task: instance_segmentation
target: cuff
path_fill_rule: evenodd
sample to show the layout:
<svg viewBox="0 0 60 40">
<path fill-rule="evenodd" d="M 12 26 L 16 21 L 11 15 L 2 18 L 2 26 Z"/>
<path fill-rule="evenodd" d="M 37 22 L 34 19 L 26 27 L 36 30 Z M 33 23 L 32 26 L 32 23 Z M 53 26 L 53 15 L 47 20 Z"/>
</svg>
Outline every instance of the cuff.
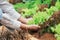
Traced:
<svg viewBox="0 0 60 40">
<path fill-rule="evenodd" d="M 12 21 L 11 21 L 15 29 L 19 30 L 21 25 L 21 22 L 14 20 Z"/>
</svg>

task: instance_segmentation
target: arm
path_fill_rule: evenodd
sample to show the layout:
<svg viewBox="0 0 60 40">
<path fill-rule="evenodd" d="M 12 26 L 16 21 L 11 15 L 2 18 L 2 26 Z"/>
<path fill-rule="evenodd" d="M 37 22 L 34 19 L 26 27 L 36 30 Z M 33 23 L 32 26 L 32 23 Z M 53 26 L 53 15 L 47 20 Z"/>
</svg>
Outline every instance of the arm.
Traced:
<svg viewBox="0 0 60 40">
<path fill-rule="evenodd" d="M 3 1 L 0 5 L 2 6 L 0 6 L 4 13 L 9 14 L 7 15 L 10 15 L 5 18 L 8 19 L 9 19 L 8 22 L 2 19 L 1 22 L 3 24 L 12 28 L 17 28 L 18 29 L 19 28 L 24 29 L 28 28 L 26 29 L 32 30 L 33 29 L 34 30 L 39 28 L 39 26 L 34 25 L 30 25 L 22 24 L 27 20 L 25 18 L 21 17 L 19 13 L 15 11 L 15 10 L 11 4 L 6 1 Z M 8 18 L 7 17 L 9 17 L 10 16 L 10 19 Z M 20 22 L 18 20 L 19 18 Z M 5 21 L 5 22 L 4 23 L 4 21 Z M 10 22 L 10 23 L 9 24 L 9 22 Z M 21 22 L 22 22 L 22 23 L 21 24 Z"/>
<path fill-rule="evenodd" d="M 23 23 L 27 24 L 27 22 L 28 22 L 26 18 L 21 17 L 21 15 L 17 12 L 16 11 L 11 4 L 6 1 L 3 1 L 1 5 L 0 3 L 1 7 L 1 9 L 2 9 L 4 13 L 8 13 L 11 17 L 12 18 L 16 20 L 18 20 Z"/>
<path fill-rule="evenodd" d="M 40 28 L 39 26 L 35 25 L 27 25 L 20 22 L 11 18 L 10 17 L 8 14 L 4 13 L 2 16 L 2 19 L 0 19 L 0 23 L 8 27 L 19 30 L 21 28 L 22 29 L 24 29 L 27 30 L 25 29 L 30 30 L 36 30 Z"/>
</svg>

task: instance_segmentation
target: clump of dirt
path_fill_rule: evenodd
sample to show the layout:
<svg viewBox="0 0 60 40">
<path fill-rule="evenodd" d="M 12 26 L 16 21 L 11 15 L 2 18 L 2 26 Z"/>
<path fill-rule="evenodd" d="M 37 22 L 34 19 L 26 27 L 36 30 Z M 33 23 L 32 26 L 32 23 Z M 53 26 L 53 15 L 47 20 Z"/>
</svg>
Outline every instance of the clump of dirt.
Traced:
<svg viewBox="0 0 60 40">
<path fill-rule="evenodd" d="M 56 39 L 53 34 L 49 33 L 47 33 L 43 34 L 40 38 L 40 40 L 56 40 Z"/>
<path fill-rule="evenodd" d="M 33 33 L 32 36 L 33 36 L 40 40 L 56 40 L 55 36 L 54 35 L 54 34 L 46 32 L 47 33 L 43 33 L 41 36 L 39 33 Z"/>
</svg>

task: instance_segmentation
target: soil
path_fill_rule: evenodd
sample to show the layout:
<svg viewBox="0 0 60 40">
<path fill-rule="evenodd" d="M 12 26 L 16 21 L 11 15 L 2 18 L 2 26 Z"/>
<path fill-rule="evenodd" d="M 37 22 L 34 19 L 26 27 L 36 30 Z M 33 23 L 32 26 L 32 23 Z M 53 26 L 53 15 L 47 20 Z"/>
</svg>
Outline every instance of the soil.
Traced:
<svg viewBox="0 0 60 40">
<path fill-rule="evenodd" d="M 38 33 L 33 33 L 33 35 L 29 34 L 31 33 L 26 32 L 26 30 L 22 30 L 18 31 L 18 30 L 11 31 L 4 26 L 1 26 L 0 29 L 0 40 L 56 40 L 56 39 L 53 34 L 49 33 L 45 33 L 41 36 L 40 37 Z M 34 37 L 34 35 L 35 35 L 35 36 Z M 38 36 L 38 37 L 37 38 L 37 36 Z"/>
<path fill-rule="evenodd" d="M 56 39 L 53 34 L 49 33 L 47 33 L 43 34 L 40 38 L 40 40 L 56 40 Z"/>
<path fill-rule="evenodd" d="M 40 40 L 56 40 L 56 37 L 55 39 L 54 34 L 50 33 L 44 33 L 44 34 L 37 38 Z M 35 36 L 36 38 L 36 35 L 39 36 L 36 32 Z"/>
</svg>

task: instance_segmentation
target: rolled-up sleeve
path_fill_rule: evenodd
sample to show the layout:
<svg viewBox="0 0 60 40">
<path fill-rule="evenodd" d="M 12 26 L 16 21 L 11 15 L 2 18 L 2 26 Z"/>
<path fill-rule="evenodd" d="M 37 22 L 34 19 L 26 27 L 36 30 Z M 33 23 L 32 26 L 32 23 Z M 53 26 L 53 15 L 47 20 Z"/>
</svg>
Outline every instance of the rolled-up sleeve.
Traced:
<svg viewBox="0 0 60 40">
<path fill-rule="evenodd" d="M 5 13 L 9 14 L 11 17 L 12 18 L 16 20 L 20 17 L 20 14 L 17 12 L 16 11 L 13 7 L 12 4 L 11 4 L 7 1 L 2 1 L 4 2 L 0 3 L 0 7 L 3 11 Z"/>
</svg>

